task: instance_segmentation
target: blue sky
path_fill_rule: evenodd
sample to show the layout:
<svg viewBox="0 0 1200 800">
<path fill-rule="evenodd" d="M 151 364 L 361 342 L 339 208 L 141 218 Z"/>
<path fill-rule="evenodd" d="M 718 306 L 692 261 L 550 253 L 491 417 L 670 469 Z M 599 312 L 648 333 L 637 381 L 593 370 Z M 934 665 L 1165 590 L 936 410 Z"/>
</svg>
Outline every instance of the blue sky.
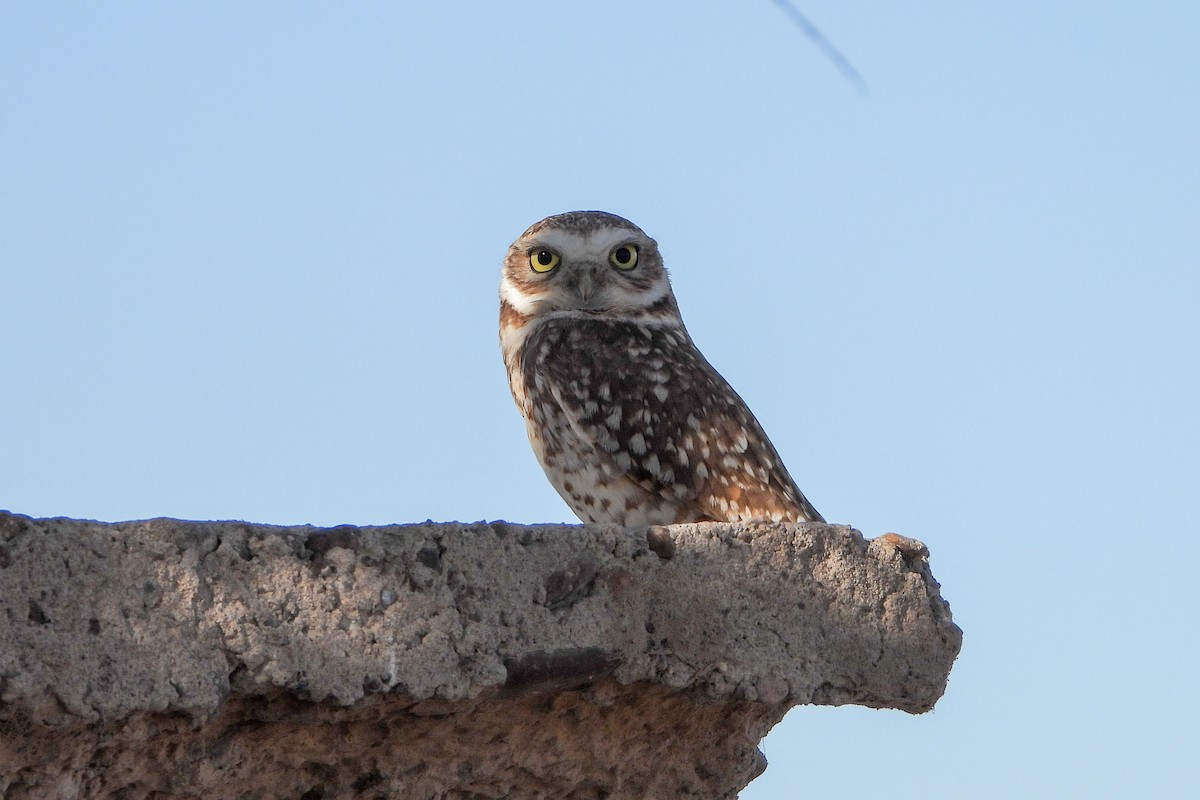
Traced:
<svg viewBox="0 0 1200 800">
<path fill-rule="evenodd" d="M 772 765 L 743 798 L 828 797 L 1172 797 L 1195 789 L 1198 630 L 1191 553 L 1200 480 L 1200 321 L 1200 5 L 1186 2 L 798 4 L 865 77 L 870 93 L 860 94 L 769 0 L 733 3 L 93 4 L 0 5 L 0 360 L 7 383 L 0 397 L 0 507 L 31 515 L 123 519 L 163 516 L 329 525 L 444 520 L 574 521 L 535 463 L 507 389 L 496 342 L 496 287 L 504 248 L 530 223 L 553 212 L 594 207 L 628 216 L 660 241 L 692 337 L 755 410 L 804 491 L 829 520 L 923 539 L 966 641 L 944 700 L 925 717 L 855 708 L 796 708 L 763 744 Z"/>
</svg>

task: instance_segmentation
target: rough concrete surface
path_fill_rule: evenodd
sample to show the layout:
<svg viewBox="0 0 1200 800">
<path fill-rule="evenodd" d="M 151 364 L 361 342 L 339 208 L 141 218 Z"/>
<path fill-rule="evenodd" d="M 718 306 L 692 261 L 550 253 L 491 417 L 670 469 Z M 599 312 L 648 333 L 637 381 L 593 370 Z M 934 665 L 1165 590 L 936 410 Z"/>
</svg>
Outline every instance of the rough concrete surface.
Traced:
<svg viewBox="0 0 1200 800">
<path fill-rule="evenodd" d="M 813 524 L 757 525 L 703 524 L 631 530 L 593 526 L 518 526 L 502 522 L 325 529 L 163 519 L 112 524 L 64 519 L 36 519 L 0 512 L 0 796 L 7 798 L 303 798 L 731 798 L 764 768 L 758 741 L 794 704 L 857 704 L 923 713 L 941 696 L 961 640 L 919 543 L 897 537 L 866 542 L 853 528 Z"/>
</svg>

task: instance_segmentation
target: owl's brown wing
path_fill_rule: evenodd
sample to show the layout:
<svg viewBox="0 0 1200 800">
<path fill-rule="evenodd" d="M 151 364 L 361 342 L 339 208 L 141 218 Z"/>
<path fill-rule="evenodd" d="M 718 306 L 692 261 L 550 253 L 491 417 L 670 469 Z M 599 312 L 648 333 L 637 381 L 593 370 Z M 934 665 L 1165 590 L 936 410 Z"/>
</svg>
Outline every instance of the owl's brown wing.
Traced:
<svg viewBox="0 0 1200 800">
<path fill-rule="evenodd" d="M 704 358 L 682 328 L 593 320 L 546 322 L 530 342 L 531 353 L 525 364 L 527 382 L 541 385 L 557 402 L 577 436 L 591 444 L 597 455 L 642 488 L 679 507 L 680 521 L 823 520 L 793 482 L 772 444 L 741 398 Z"/>
</svg>

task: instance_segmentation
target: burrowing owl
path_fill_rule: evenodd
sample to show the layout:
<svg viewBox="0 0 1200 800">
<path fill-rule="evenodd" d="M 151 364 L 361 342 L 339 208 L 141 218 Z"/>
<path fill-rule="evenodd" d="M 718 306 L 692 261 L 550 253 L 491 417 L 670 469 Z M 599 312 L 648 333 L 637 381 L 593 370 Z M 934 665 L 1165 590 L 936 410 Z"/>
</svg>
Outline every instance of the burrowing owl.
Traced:
<svg viewBox="0 0 1200 800">
<path fill-rule="evenodd" d="M 656 241 L 628 220 L 602 211 L 578 211 L 552 216 L 533 225 L 509 247 L 500 284 L 500 340 L 512 394 L 524 418 L 534 451 L 553 486 L 582 521 L 633 526 L 702 521 L 824 521 L 793 481 L 768 438 L 744 402 L 696 348 L 683 323 Z"/>
</svg>

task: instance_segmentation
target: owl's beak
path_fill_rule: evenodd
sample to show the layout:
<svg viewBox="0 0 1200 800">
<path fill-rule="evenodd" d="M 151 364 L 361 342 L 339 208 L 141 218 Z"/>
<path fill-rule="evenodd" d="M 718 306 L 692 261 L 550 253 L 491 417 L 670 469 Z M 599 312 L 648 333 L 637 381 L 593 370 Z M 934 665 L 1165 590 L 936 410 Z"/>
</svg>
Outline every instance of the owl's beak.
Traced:
<svg viewBox="0 0 1200 800">
<path fill-rule="evenodd" d="M 576 292 L 582 302 L 585 306 L 593 294 L 595 287 L 595 283 L 593 275 L 590 271 L 582 271 L 579 276 L 575 286 Z"/>
<path fill-rule="evenodd" d="M 580 306 L 584 309 L 591 309 L 599 291 L 597 273 L 600 268 L 590 263 L 578 264 L 572 275 L 571 286 L 579 300 Z"/>
</svg>

